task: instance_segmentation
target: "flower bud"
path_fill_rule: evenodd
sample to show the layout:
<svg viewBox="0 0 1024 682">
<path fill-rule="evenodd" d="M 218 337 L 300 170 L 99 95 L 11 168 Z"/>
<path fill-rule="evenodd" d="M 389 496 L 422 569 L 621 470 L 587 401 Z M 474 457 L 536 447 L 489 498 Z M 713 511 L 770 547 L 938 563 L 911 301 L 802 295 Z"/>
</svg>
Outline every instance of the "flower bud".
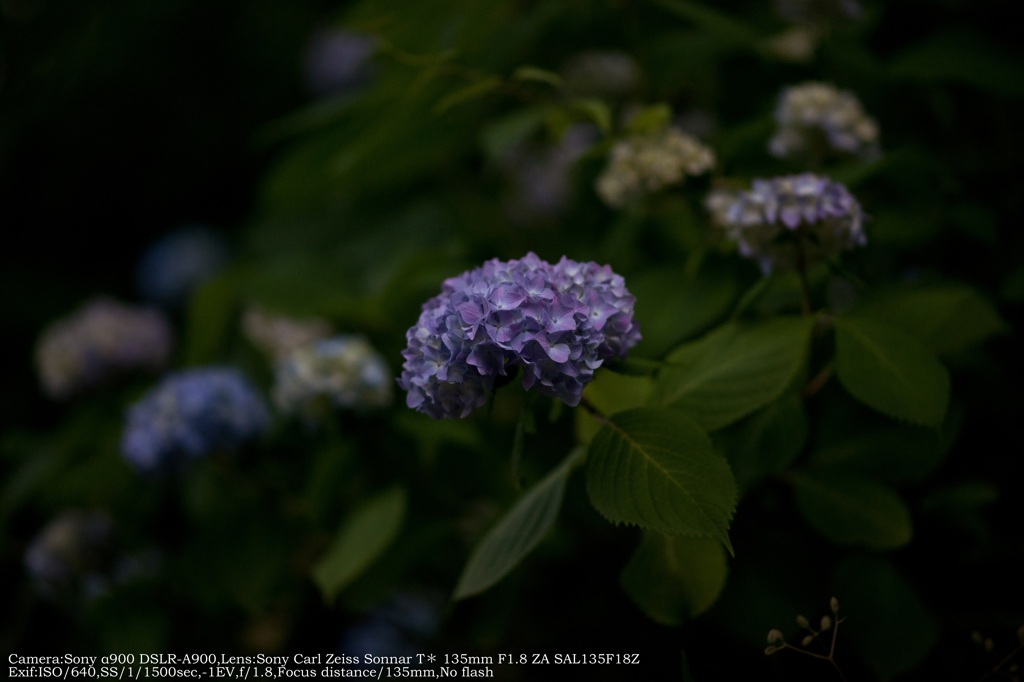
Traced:
<svg viewBox="0 0 1024 682">
<path fill-rule="evenodd" d="M 802 615 L 798 615 L 796 618 L 796 622 L 798 626 L 805 629 L 810 627 L 809 621 L 806 617 Z"/>
<path fill-rule="evenodd" d="M 822 617 L 821 621 L 820 630 L 822 631 L 826 631 L 830 629 L 832 625 L 832 621 L 830 617 L 826 615 Z"/>
<path fill-rule="evenodd" d="M 774 644 L 783 640 L 784 639 L 783 635 L 781 631 L 777 629 L 773 629 L 769 631 L 767 636 L 767 640 L 769 644 Z"/>
<path fill-rule="evenodd" d="M 833 613 L 837 613 L 839 609 L 838 601 L 836 597 L 832 597 L 830 600 L 830 608 Z"/>
<path fill-rule="evenodd" d="M 815 637 L 812 635 L 808 635 L 803 638 L 802 642 L 802 646 L 806 648 L 807 647 L 814 641 Z"/>
</svg>

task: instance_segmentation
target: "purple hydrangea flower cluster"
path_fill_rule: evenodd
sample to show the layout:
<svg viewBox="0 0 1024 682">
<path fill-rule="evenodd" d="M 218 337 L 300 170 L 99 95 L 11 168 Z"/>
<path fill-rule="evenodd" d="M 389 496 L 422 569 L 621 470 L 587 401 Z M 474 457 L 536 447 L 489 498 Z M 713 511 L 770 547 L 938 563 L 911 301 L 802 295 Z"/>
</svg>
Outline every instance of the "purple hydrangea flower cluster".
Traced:
<svg viewBox="0 0 1024 682">
<path fill-rule="evenodd" d="M 437 418 L 463 418 L 485 403 L 498 377 L 504 377 L 517 368 L 523 369 L 523 385 L 574 406 L 579 403 L 583 389 L 606 359 L 622 356 L 640 340 L 639 326 L 633 319 L 634 298 L 625 287 L 624 279 L 606 266 L 577 262 L 564 257 L 553 266 L 531 252 L 520 260 L 490 260 L 481 267 L 445 281 L 441 293 L 424 304 L 419 320 L 407 333 L 408 346 L 399 385 L 408 392 L 407 406 Z"/>
<path fill-rule="evenodd" d="M 737 242 L 741 255 L 758 261 L 763 272 L 767 273 L 778 267 L 795 267 L 803 260 L 804 264 L 836 256 L 839 252 L 867 244 L 863 226 L 864 216 L 860 205 L 844 185 L 825 177 L 807 173 L 753 181 L 751 190 L 712 194 L 708 203 L 714 217 L 731 239 Z"/>
<path fill-rule="evenodd" d="M 163 471 L 178 465 L 185 459 L 200 457 L 218 449 L 235 449 L 244 442 L 262 434 L 269 426 L 269 412 L 262 398 L 239 371 L 228 368 L 205 368 L 185 371 L 168 376 L 140 400 L 129 408 L 121 445 L 122 455 L 137 469 L 149 472 Z"/>
<path fill-rule="evenodd" d="M 53 323 L 42 333 L 35 350 L 36 361 L 43 389 L 51 398 L 64 399 L 85 389 L 99 385 L 119 374 L 136 369 L 157 370 L 167 362 L 173 345 L 171 327 L 164 315 L 154 309 L 129 306 L 104 296 L 87 302 L 72 314 Z"/>
</svg>

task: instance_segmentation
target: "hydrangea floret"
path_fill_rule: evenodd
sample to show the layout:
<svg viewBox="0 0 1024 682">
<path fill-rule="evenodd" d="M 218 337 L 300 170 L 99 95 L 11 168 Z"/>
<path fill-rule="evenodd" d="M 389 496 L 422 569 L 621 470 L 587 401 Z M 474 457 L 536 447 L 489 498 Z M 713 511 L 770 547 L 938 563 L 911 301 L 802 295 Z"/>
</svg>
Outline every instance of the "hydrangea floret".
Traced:
<svg viewBox="0 0 1024 682">
<path fill-rule="evenodd" d="M 216 450 L 234 450 L 247 441 L 256 438 L 266 431 L 270 422 L 268 409 L 260 395 L 239 371 L 231 368 L 212 367 L 182 371 L 168 376 L 128 410 L 121 446 L 122 456 L 137 469 L 146 472 L 158 472 L 177 467 L 188 460 L 204 456 Z"/>
<path fill-rule="evenodd" d="M 407 406 L 437 418 L 463 418 L 485 403 L 499 377 L 508 377 L 521 367 L 524 387 L 559 399 L 572 406 L 578 405 L 584 388 L 605 360 L 624 356 L 640 339 L 639 327 L 632 317 L 635 299 L 626 288 L 624 280 L 607 265 L 563 259 L 552 265 L 531 252 L 519 260 L 490 260 L 481 267 L 445 281 L 441 293 L 424 304 L 418 322 L 408 330 L 404 364 L 399 384 L 407 393 Z"/>
<path fill-rule="evenodd" d="M 665 187 L 682 183 L 687 175 L 700 175 L 711 169 L 715 162 L 714 153 L 694 137 L 673 126 L 669 126 L 653 133 L 635 134 L 619 142 L 613 147 L 608 164 L 597 180 L 596 187 L 599 195 L 607 205 L 618 208 L 646 194 L 655 192 Z"/>
<path fill-rule="evenodd" d="M 867 115 L 857 97 L 852 93 L 822 82 L 807 82 L 786 88 L 780 94 L 775 113 L 777 129 L 769 143 L 770 152 L 778 158 L 792 158 L 829 150 L 869 159 L 879 155 L 878 127 L 874 119 Z"/>
<path fill-rule="evenodd" d="M 845 186 L 826 177 L 808 173 L 753 181 L 751 189 L 746 191 L 712 193 L 707 200 L 713 217 L 725 230 L 729 238 L 737 243 L 740 255 L 757 261 L 765 274 L 778 267 L 796 267 L 836 256 L 842 251 L 865 245 L 864 215 L 858 202 Z"/>
<path fill-rule="evenodd" d="M 392 376 L 385 361 L 363 336 L 340 335 L 296 349 L 277 366 L 272 394 L 275 404 L 286 413 L 295 414 L 308 412 L 312 404 L 322 397 L 338 408 L 351 409 L 363 409 L 388 406 L 392 398 Z"/>
<path fill-rule="evenodd" d="M 104 296 L 87 302 L 72 314 L 53 323 L 42 333 L 36 347 L 35 357 L 42 388 L 53 399 L 65 399 L 85 389 L 97 386 L 120 374 L 133 370 L 155 370 L 164 366 L 170 355 L 173 343 L 170 324 L 162 313 L 154 309 L 130 306 Z"/>
</svg>

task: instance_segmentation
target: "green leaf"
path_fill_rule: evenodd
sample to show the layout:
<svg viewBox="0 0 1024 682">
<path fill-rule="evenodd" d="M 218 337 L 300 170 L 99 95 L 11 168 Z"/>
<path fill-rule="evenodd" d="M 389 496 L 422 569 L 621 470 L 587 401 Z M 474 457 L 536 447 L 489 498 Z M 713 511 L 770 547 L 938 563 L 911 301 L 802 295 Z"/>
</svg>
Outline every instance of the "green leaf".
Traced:
<svg viewBox="0 0 1024 682">
<path fill-rule="evenodd" d="M 313 568 L 313 578 L 326 600 L 333 601 L 339 592 L 374 562 L 388 547 L 398 534 L 404 518 L 407 504 L 406 493 L 402 488 L 393 488 L 368 501 L 355 511 L 343 524 L 335 540 L 325 555 Z"/>
<path fill-rule="evenodd" d="M 595 124 L 604 134 L 608 134 L 612 128 L 612 117 L 611 112 L 607 104 L 599 99 L 589 98 L 576 98 L 569 101 L 566 105 L 567 109 L 570 113 L 581 117 L 590 122 Z"/>
<path fill-rule="evenodd" d="M 941 434 L 935 430 L 906 425 L 895 425 L 885 428 L 871 429 L 827 446 L 812 453 L 811 462 L 817 467 L 841 467 L 847 471 L 889 483 L 898 483 L 923 479 L 941 463 L 947 451 Z"/>
<path fill-rule="evenodd" d="M 657 390 L 660 403 L 684 411 L 706 429 L 712 430 L 726 426 L 778 398 L 791 383 L 805 363 L 813 320 L 808 317 L 782 317 L 757 324 L 729 323 L 715 330 L 699 340 L 682 346 L 668 356 L 669 367 L 658 375 Z"/>
<path fill-rule="evenodd" d="M 808 430 L 807 419 L 801 402 L 796 395 L 790 394 L 784 396 L 729 428 L 716 432 L 713 439 L 716 446 L 727 457 L 741 492 L 751 489 L 762 478 L 784 472 L 801 453 L 807 440 Z"/>
<path fill-rule="evenodd" d="M 934 352 L 941 355 L 963 350 L 1005 330 L 1007 326 L 994 306 L 974 288 L 963 284 L 948 283 L 925 287 L 885 292 L 858 305 L 854 314 L 894 327 L 921 341 Z"/>
<path fill-rule="evenodd" d="M 1005 53 L 978 31 L 961 26 L 938 32 L 919 42 L 895 57 L 890 64 L 890 75 L 898 79 L 960 82 L 994 94 L 1009 96 L 1018 96 L 1024 93 L 1024 84 L 1019 77 L 1024 66 L 1024 62 L 1016 55 Z"/>
<path fill-rule="evenodd" d="M 863 318 L 853 316 L 836 318 L 836 369 L 839 380 L 851 395 L 874 409 L 895 418 L 930 427 L 938 426 L 944 418 L 949 401 L 950 383 L 948 372 L 930 350 L 914 339 L 891 327 Z"/>
<path fill-rule="evenodd" d="M 587 469 L 587 492 L 595 508 L 611 522 L 632 524 L 671 535 L 685 535 L 717 538 L 731 550 L 727 532 L 737 499 L 736 483 L 724 458 L 714 451 L 706 433 L 684 415 L 672 410 L 656 408 L 640 408 L 613 415 L 591 443 Z"/>
<path fill-rule="evenodd" d="M 671 13 L 690 21 L 703 30 L 719 39 L 724 43 L 738 46 L 749 45 L 753 44 L 759 36 L 753 28 L 727 14 L 700 3 L 683 0 L 657 0 L 657 4 Z"/>
<path fill-rule="evenodd" d="M 631 117 L 625 127 L 627 132 L 640 134 L 653 133 L 660 131 L 670 123 L 672 118 L 672 111 L 670 106 L 664 103 L 660 103 L 642 108 Z"/>
<path fill-rule="evenodd" d="M 500 88 L 502 84 L 501 79 L 495 76 L 489 76 L 472 84 L 449 93 L 440 99 L 434 107 L 434 113 L 441 114 L 458 105 L 484 96 Z"/>
<path fill-rule="evenodd" d="M 844 618 L 838 637 L 842 646 L 848 647 L 880 680 L 889 680 L 904 672 L 909 671 L 926 658 L 938 639 L 938 627 L 911 583 L 900 575 L 891 563 L 882 557 L 847 557 L 836 568 L 831 581 L 831 592 L 838 598 L 840 609 L 839 615 Z"/>
<path fill-rule="evenodd" d="M 878 550 L 892 549 L 905 545 L 912 537 L 912 527 L 910 515 L 904 503 L 896 493 L 876 482 L 847 473 L 815 470 L 793 475 L 793 482 L 797 505 L 808 524 L 828 539 L 840 545 L 859 545 Z"/>
<path fill-rule="evenodd" d="M 496 161 L 504 157 L 512 149 L 525 140 L 542 126 L 549 111 L 544 107 L 534 107 L 518 111 L 490 122 L 483 130 L 480 136 L 480 143 L 483 150 L 489 160 Z"/>
<path fill-rule="evenodd" d="M 738 283 L 731 273 L 704 268 L 691 280 L 681 280 L 677 267 L 645 268 L 643 272 L 630 279 L 630 289 L 637 299 L 635 316 L 644 334 L 637 351 L 651 357 L 663 357 L 675 346 L 685 339 L 692 338 L 724 319 L 738 294 Z M 665 314 L 665 310 L 672 310 L 673 314 Z"/>
<path fill-rule="evenodd" d="M 516 68 L 512 75 L 513 79 L 522 81 L 539 82 L 547 84 L 553 87 L 561 87 L 562 83 L 562 78 L 556 72 L 529 65 Z"/>
<path fill-rule="evenodd" d="M 647 404 L 653 389 L 653 381 L 648 377 L 642 377 L 625 375 L 602 368 L 601 372 L 595 373 L 595 378 L 585 389 L 586 400 L 602 414 L 613 414 L 634 408 L 641 407 Z M 576 410 L 578 442 L 589 443 L 601 428 L 602 422 L 586 410 Z"/>
<path fill-rule="evenodd" d="M 192 296 L 186 308 L 184 327 L 187 331 L 184 340 L 184 365 L 199 365 L 211 363 L 218 355 L 227 338 L 232 325 L 235 321 L 236 309 L 238 305 L 238 272 L 227 271 L 202 285 Z"/>
<path fill-rule="evenodd" d="M 675 626 L 699 615 L 712 606 L 725 586 L 727 571 L 726 555 L 721 544 L 711 539 L 670 536 L 646 530 L 642 535 L 641 542 L 623 571 L 621 578 L 624 589 L 633 601 L 651 618 L 661 624 Z"/>
<path fill-rule="evenodd" d="M 581 461 L 585 453 L 584 448 L 577 448 L 557 467 L 525 493 L 484 537 L 474 550 L 461 575 L 454 591 L 453 599 L 458 600 L 483 592 L 504 578 L 528 554 L 540 543 L 550 530 L 560 510 L 566 482 L 570 473 Z"/>
</svg>

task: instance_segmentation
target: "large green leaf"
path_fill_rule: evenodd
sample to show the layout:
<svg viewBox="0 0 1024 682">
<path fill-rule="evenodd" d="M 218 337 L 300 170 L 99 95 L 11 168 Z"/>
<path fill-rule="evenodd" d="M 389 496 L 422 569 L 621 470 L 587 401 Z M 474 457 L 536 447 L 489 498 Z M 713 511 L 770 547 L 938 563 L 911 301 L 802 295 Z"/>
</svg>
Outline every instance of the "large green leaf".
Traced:
<svg viewBox="0 0 1024 682">
<path fill-rule="evenodd" d="M 878 550 L 892 549 L 905 545 L 912 537 L 912 527 L 910 515 L 904 503 L 896 493 L 876 482 L 845 472 L 817 470 L 793 475 L 793 483 L 798 507 L 809 525 L 830 540 L 841 545 L 859 545 Z"/>
<path fill-rule="evenodd" d="M 602 369 L 585 389 L 585 399 L 602 414 L 612 414 L 647 405 L 653 388 L 653 382 L 648 376 L 632 376 Z M 601 420 L 586 410 L 576 410 L 577 439 L 580 443 L 590 443 L 603 424 Z"/>
<path fill-rule="evenodd" d="M 393 488 L 368 501 L 359 508 L 346 520 L 325 556 L 313 568 L 313 578 L 326 600 L 333 600 L 341 590 L 373 563 L 390 545 L 398 533 L 403 521 L 407 504 L 405 491 L 400 488 Z"/>
<path fill-rule="evenodd" d="M 873 408 L 892 417 L 930 427 L 938 426 L 945 416 L 949 399 L 950 383 L 947 371 L 930 350 L 914 339 L 891 327 L 865 318 L 852 316 L 836 318 L 836 342 L 837 346 L 836 369 L 839 380 L 851 395 Z"/>
<path fill-rule="evenodd" d="M 804 448 L 808 433 L 808 425 L 801 401 L 795 394 L 787 394 L 729 428 L 716 432 L 713 439 L 716 446 L 727 456 L 741 492 L 751 488 L 764 477 L 781 473 L 794 462 Z"/>
<path fill-rule="evenodd" d="M 725 459 L 713 449 L 710 439 L 701 428 L 683 415 L 672 410 L 655 408 L 640 408 L 613 415 L 591 442 L 587 468 L 587 488 L 590 499 L 599 512 L 613 522 L 633 524 L 668 534 L 713 537 L 730 547 L 727 532 L 737 499 L 736 483 Z"/>
<path fill-rule="evenodd" d="M 696 342 L 685 344 L 668 356 L 670 366 L 659 374 L 657 388 L 661 404 L 684 411 L 706 429 L 712 430 L 726 426 L 778 398 L 789 385 L 805 363 L 813 320 L 807 317 L 783 317 L 752 325 L 736 322 L 722 326 Z"/>
<path fill-rule="evenodd" d="M 457 600 L 483 592 L 501 580 L 530 552 L 540 543 L 550 530 L 560 510 L 566 482 L 573 468 L 579 464 L 585 454 L 584 448 L 577 448 L 557 467 L 522 496 L 515 504 L 484 537 L 474 550 L 461 575 L 455 589 L 453 598 Z"/>
<path fill-rule="evenodd" d="M 949 283 L 919 288 L 884 292 L 858 305 L 856 315 L 878 321 L 905 332 L 922 342 L 935 353 L 946 354 L 962 350 L 1004 330 L 1007 326 L 994 306 L 974 288 L 962 284 Z"/>
<path fill-rule="evenodd" d="M 623 572 L 621 577 L 624 588 L 634 602 L 653 620 L 666 625 L 675 626 L 706 611 L 717 599 L 725 585 L 727 573 L 726 555 L 721 544 L 709 538 L 670 536 L 651 531 L 645 531 L 640 543 Z"/>
<path fill-rule="evenodd" d="M 947 451 L 941 432 L 920 427 L 894 424 L 888 427 L 869 429 L 815 451 L 811 458 L 812 465 L 824 467 L 841 467 L 847 471 L 890 483 L 922 480 L 941 462 Z"/>
<path fill-rule="evenodd" d="M 831 581 L 831 591 L 839 600 L 840 614 L 844 619 L 839 635 L 840 645 L 855 653 L 880 680 L 889 680 L 913 668 L 927 656 L 938 639 L 937 625 L 911 583 L 902 576 L 889 561 L 879 557 L 853 556 L 843 560 L 836 568 Z"/>
</svg>

